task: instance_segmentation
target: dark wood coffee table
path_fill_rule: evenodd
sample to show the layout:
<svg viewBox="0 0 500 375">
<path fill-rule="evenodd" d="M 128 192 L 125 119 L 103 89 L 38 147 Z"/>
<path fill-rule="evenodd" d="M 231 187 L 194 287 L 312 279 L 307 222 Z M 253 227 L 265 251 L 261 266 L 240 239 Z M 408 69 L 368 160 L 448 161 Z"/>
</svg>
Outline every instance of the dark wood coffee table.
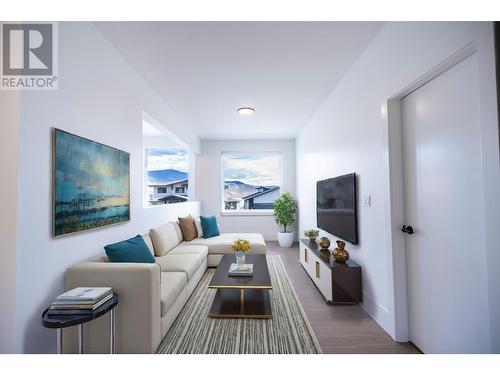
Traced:
<svg viewBox="0 0 500 375">
<path fill-rule="evenodd" d="M 266 259 L 266 255 L 246 255 L 246 264 L 253 264 L 253 276 L 229 276 L 228 271 L 231 264 L 236 262 L 234 254 L 225 254 L 222 258 L 214 275 L 208 287 L 217 289 L 215 297 L 208 316 L 214 318 L 272 318 L 269 291 L 272 287 Z"/>
</svg>

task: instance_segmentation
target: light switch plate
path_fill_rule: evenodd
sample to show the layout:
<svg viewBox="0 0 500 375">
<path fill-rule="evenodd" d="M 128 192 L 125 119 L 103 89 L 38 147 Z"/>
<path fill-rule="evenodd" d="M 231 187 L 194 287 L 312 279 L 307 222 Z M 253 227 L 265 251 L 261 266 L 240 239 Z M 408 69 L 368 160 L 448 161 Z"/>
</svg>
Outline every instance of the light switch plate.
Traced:
<svg viewBox="0 0 500 375">
<path fill-rule="evenodd" d="M 371 207 L 371 195 L 369 195 L 364 198 L 363 203 L 364 207 Z"/>
</svg>

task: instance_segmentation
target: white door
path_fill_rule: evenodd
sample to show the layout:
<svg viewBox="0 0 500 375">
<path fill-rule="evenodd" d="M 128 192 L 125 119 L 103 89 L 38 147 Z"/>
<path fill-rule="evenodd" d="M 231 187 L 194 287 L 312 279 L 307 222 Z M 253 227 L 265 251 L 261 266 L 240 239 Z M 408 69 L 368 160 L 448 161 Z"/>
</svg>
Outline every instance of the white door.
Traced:
<svg viewBox="0 0 500 375">
<path fill-rule="evenodd" d="M 406 234 L 407 267 L 409 310 L 409 339 L 425 353 L 474 353 L 487 351 L 489 346 L 484 233 L 484 210 L 480 132 L 477 62 L 474 54 L 467 58 L 402 99 L 404 176 L 405 194 L 405 224 L 412 226 L 415 234 Z"/>
</svg>

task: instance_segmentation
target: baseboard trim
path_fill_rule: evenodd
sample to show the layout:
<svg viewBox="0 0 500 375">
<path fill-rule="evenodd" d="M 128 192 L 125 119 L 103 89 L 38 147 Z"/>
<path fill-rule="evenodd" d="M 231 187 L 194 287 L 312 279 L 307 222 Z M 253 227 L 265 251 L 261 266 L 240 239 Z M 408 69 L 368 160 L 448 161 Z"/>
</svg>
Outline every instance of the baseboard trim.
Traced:
<svg viewBox="0 0 500 375">
<path fill-rule="evenodd" d="M 383 329 L 386 333 L 390 335 L 393 340 L 395 340 L 394 320 L 393 318 L 387 309 L 380 305 L 370 296 L 363 291 L 363 301 L 360 305 L 367 314 Z"/>
</svg>

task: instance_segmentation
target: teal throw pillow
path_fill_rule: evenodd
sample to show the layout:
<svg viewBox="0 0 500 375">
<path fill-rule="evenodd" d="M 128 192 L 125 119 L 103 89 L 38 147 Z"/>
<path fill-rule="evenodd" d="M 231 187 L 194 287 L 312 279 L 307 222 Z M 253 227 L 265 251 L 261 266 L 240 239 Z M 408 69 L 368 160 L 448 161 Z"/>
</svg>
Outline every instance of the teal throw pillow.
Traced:
<svg viewBox="0 0 500 375">
<path fill-rule="evenodd" d="M 217 221 L 215 216 L 206 217 L 204 216 L 200 216 L 200 220 L 202 228 L 204 238 L 208 238 L 220 235 L 218 225 L 217 226 Z"/>
<path fill-rule="evenodd" d="M 107 245 L 104 248 L 110 262 L 118 262 L 141 263 L 155 263 L 155 259 L 141 235 L 137 235 L 137 236 L 124 241 L 119 242 Z"/>
</svg>

